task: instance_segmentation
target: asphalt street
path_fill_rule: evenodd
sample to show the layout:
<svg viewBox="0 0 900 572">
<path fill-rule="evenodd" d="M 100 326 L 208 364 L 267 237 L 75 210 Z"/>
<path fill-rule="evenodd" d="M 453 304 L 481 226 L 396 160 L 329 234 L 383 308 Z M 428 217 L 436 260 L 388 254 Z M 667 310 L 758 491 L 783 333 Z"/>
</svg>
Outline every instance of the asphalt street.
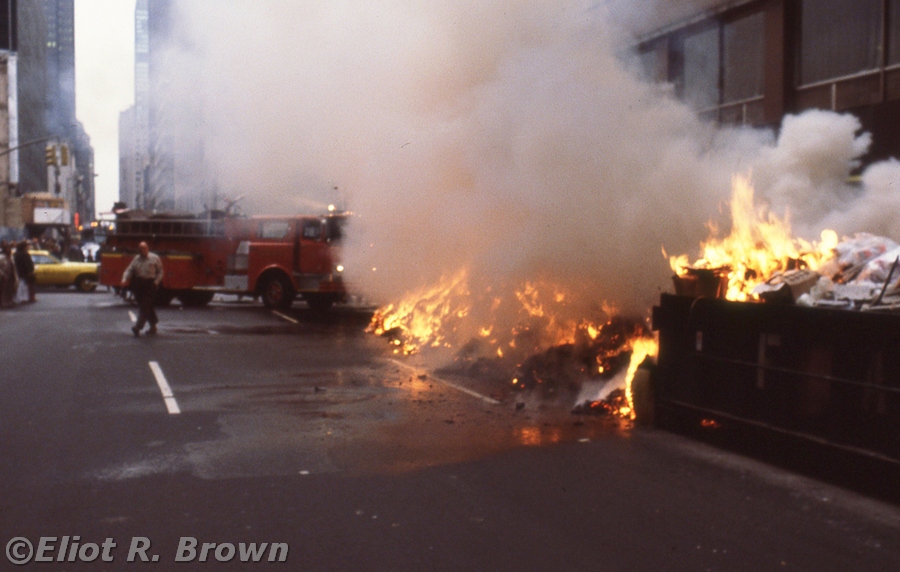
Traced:
<svg viewBox="0 0 900 572">
<path fill-rule="evenodd" d="M 328 316 L 309 312 L 301 302 L 279 314 L 249 300 L 217 299 L 207 308 L 163 308 L 158 336 L 134 338 L 129 329 L 137 309 L 110 293 L 40 292 L 37 303 L 0 312 L 0 539 L 0 570 L 231 570 L 276 567 L 288 570 L 726 570 L 900 570 L 900 506 L 692 438 L 601 417 L 574 416 L 558 403 L 523 402 L 474 380 L 443 378 L 420 358 L 395 357 L 389 345 L 364 331 L 371 313 L 363 308 L 338 308 Z M 31 544 L 32 562 L 16 567 L 10 561 L 26 553 Z M 244 548 L 266 545 L 255 564 Z"/>
</svg>

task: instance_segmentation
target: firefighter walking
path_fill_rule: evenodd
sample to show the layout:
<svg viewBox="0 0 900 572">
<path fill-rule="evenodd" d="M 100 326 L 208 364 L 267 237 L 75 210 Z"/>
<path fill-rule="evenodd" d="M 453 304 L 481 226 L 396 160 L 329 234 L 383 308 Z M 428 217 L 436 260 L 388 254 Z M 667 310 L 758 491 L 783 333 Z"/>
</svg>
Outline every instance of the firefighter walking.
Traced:
<svg viewBox="0 0 900 572">
<path fill-rule="evenodd" d="M 150 326 L 146 334 L 156 334 L 158 320 L 154 305 L 156 291 L 163 279 L 163 267 L 159 256 L 149 251 L 149 245 L 142 241 L 139 245 L 139 251 L 123 274 L 122 283 L 130 286 L 139 305 L 139 314 L 136 324 L 131 328 L 135 337 L 139 336 L 141 331 L 147 322 Z"/>
</svg>

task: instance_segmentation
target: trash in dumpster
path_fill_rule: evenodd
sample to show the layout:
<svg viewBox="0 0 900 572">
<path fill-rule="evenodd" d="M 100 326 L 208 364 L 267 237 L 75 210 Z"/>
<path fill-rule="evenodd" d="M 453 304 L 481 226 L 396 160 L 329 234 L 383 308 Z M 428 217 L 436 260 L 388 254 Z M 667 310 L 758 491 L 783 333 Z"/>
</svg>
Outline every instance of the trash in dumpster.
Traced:
<svg viewBox="0 0 900 572">
<path fill-rule="evenodd" d="M 824 230 L 818 243 L 793 237 L 787 219 L 782 220 L 764 209 L 757 209 L 749 179 L 736 175 L 733 180 L 732 215 L 732 233 L 721 238 L 711 238 L 701 244 L 701 256 L 691 265 L 686 255 L 669 258 L 676 295 L 697 298 L 716 298 L 734 301 L 752 301 L 834 309 L 890 311 L 900 310 L 900 245 L 889 238 L 862 232 L 842 239 L 832 230 Z"/>
<path fill-rule="evenodd" d="M 789 301 L 794 302 L 802 296 L 810 292 L 819 281 L 821 277 L 818 273 L 808 270 L 791 270 L 784 273 L 777 274 L 768 281 L 755 287 L 753 293 L 761 299 L 767 301 Z"/>
</svg>

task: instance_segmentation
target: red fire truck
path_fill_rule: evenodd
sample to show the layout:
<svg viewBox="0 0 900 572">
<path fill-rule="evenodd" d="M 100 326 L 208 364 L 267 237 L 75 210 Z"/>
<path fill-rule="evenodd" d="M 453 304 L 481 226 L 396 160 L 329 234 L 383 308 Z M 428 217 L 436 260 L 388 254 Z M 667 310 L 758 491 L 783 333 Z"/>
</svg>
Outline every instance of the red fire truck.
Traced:
<svg viewBox="0 0 900 572">
<path fill-rule="evenodd" d="M 120 291 L 122 274 L 138 251 L 139 242 L 144 241 L 162 258 L 165 274 L 158 296 L 159 304 L 167 304 L 176 297 L 186 306 L 207 305 L 216 293 L 224 293 L 260 297 L 267 308 L 288 308 L 298 295 L 314 309 L 327 309 L 346 298 L 340 262 L 340 244 L 347 214 L 333 214 L 325 216 L 197 217 L 160 214 L 149 215 L 127 211 L 119 214 L 100 254 L 100 283 Z"/>
</svg>

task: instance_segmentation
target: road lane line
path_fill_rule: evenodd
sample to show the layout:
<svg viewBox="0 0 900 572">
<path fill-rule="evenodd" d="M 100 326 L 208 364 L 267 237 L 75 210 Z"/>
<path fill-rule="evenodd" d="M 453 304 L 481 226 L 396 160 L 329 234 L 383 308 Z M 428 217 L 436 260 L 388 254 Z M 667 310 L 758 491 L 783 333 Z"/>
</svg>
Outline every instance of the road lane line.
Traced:
<svg viewBox="0 0 900 572">
<path fill-rule="evenodd" d="M 299 321 L 284 314 L 280 312 L 273 310 L 272 313 L 277 316 L 283 319 L 293 323 L 295 324 L 299 324 Z"/>
<path fill-rule="evenodd" d="M 155 378 L 162 395 L 169 414 L 178 414 L 181 412 L 177 402 L 171 389 L 157 361 L 152 361 L 148 363 Z"/>
<path fill-rule="evenodd" d="M 479 393 L 463 386 L 437 377 L 430 374 L 427 374 L 429 378 L 437 382 L 455 389 L 493 405 L 499 405 L 501 402 L 497 400 Z M 425 372 L 402 362 L 392 359 L 386 360 L 417 375 Z"/>
<path fill-rule="evenodd" d="M 137 317 L 135 313 L 132 311 L 130 310 L 128 311 L 129 317 L 132 323 L 136 323 L 137 319 Z"/>
</svg>

